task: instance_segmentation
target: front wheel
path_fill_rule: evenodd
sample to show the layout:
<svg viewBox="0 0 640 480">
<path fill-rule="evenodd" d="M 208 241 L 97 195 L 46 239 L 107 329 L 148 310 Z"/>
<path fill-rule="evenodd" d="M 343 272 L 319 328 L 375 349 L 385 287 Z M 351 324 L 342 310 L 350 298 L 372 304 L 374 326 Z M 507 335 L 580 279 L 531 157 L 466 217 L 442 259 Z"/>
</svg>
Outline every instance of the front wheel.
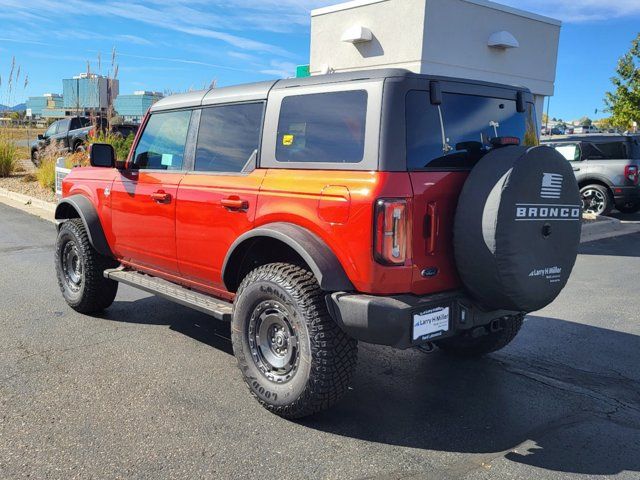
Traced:
<svg viewBox="0 0 640 480">
<path fill-rule="evenodd" d="M 324 296 L 313 274 L 304 268 L 290 264 L 276 263 L 259 267 L 248 274 L 239 287 L 234 304 L 232 327 L 232 337 L 233 349 L 245 381 L 254 397 L 267 409 L 280 416 L 287 418 L 300 418 L 327 409 L 338 401 L 346 391 L 354 372 L 357 360 L 357 342 L 346 335 L 328 314 Z"/>
<path fill-rule="evenodd" d="M 473 336 L 470 332 L 460 336 L 450 338 L 435 342 L 437 346 L 446 352 L 459 356 L 466 357 L 476 357 L 500 350 L 508 345 L 516 336 L 522 327 L 524 315 L 517 315 L 515 316 L 505 317 L 492 323 L 495 329 L 489 327 L 485 327 L 486 329 L 483 335 Z"/>
<path fill-rule="evenodd" d="M 31 160 L 35 167 L 39 167 L 41 162 L 40 161 L 40 155 L 38 150 L 37 149 L 33 149 L 31 152 Z"/>
<path fill-rule="evenodd" d="M 118 289 L 118 283 L 103 277 L 104 270 L 116 267 L 118 263 L 113 259 L 102 255 L 95 250 L 90 242 L 82 220 L 78 219 L 71 219 L 66 221 L 60 226 L 55 251 L 55 266 L 58 283 L 64 298 L 69 306 L 80 313 L 89 314 L 104 310 L 113 303 Z"/>
</svg>

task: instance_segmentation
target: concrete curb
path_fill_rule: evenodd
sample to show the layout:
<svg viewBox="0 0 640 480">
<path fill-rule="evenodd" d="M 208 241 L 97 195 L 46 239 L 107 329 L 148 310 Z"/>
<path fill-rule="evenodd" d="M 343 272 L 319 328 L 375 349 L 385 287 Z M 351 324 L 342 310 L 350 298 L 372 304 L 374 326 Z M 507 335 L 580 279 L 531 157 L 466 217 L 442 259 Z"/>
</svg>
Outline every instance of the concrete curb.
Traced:
<svg viewBox="0 0 640 480">
<path fill-rule="evenodd" d="M 0 203 L 2 203 L 25 212 L 55 223 L 55 219 L 54 217 L 56 205 L 55 203 L 41 200 L 33 197 L 8 190 L 4 188 L 0 188 Z"/>
</svg>

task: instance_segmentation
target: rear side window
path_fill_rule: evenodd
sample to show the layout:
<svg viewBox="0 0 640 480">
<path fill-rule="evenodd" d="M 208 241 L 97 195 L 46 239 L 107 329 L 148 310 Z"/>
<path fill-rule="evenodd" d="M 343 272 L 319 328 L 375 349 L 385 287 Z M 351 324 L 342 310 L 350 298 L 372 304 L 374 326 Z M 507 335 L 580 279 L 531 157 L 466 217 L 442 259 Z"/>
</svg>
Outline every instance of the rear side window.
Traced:
<svg viewBox="0 0 640 480">
<path fill-rule="evenodd" d="M 242 172 L 257 151 L 259 144 L 264 104 L 260 103 L 221 106 L 208 108 L 202 110 L 197 146 L 195 164 L 195 171 L 206 172 Z"/>
<path fill-rule="evenodd" d="M 522 113 L 517 112 L 515 100 L 451 93 L 444 93 L 440 110 L 429 102 L 429 91 L 410 91 L 406 99 L 407 145 L 407 165 L 410 170 L 418 170 L 426 168 L 472 168 L 479 159 L 486 154 L 491 145 L 490 140 L 496 137 L 518 137 L 522 145 L 537 145 L 538 141 L 534 107 L 529 103 L 527 111 Z M 441 125 L 440 111 L 442 115 L 442 130 Z"/>
<path fill-rule="evenodd" d="M 177 112 L 156 113 L 150 116 L 135 151 L 133 163 L 133 168 L 142 169 L 173 170 L 181 170 L 183 165 L 185 144 L 191 116 L 191 111 L 175 111 Z"/>
<path fill-rule="evenodd" d="M 363 159 L 364 154 L 367 101 L 367 92 L 363 90 L 291 96 L 283 99 L 279 119 L 276 150 L 276 159 L 280 162 L 347 163 L 360 163 Z"/>
<path fill-rule="evenodd" d="M 594 160 L 629 159 L 629 154 L 626 142 L 583 142 L 583 159 Z"/>
</svg>

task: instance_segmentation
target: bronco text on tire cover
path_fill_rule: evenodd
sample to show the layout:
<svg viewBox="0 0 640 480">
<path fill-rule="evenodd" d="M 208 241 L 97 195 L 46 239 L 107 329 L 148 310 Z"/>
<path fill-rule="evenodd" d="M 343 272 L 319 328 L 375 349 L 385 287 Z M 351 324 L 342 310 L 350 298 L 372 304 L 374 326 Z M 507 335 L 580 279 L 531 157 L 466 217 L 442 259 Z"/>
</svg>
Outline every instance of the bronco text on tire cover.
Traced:
<svg viewBox="0 0 640 480">
<path fill-rule="evenodd" d="M 578 187 L 569 163 L 553 149 L 546 147 L 506 147 L 490 152 L 474 167 L 465 184 L 459 199 L 454 228 L 455 257 L 460 276 L 466 288 L 485 308 L 514 310 L 528 312 L 539 310 L 553 301 L 566 284 L 576 260 L 581 230 L 581 205 Z"/>
</svg>

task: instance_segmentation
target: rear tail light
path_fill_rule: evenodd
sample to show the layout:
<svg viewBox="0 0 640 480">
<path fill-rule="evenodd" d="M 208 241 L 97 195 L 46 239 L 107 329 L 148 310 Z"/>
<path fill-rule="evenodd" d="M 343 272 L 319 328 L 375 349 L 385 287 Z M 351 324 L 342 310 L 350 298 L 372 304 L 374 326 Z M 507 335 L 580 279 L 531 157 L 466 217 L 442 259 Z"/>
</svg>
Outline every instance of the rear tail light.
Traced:
<svg viewBox="0 0 640 480">
<path fill-rule="evenodd" d="M 638 166 L 632 165 L 630 165 L 625 167 L 625 177 L 631 181 L 636 185 L 639 183 L 639 173 Z"/>
<path fill-rule="evenodd" d="M 374 255 L 377 262 L 387 265 L 401 265 L 405 264 L 407 256 L 408 228 L 408 210 L 407 201 L 403 199 L 381 199 L 376 202 L 375 209 L 374 240 Z"/>
</svg>

